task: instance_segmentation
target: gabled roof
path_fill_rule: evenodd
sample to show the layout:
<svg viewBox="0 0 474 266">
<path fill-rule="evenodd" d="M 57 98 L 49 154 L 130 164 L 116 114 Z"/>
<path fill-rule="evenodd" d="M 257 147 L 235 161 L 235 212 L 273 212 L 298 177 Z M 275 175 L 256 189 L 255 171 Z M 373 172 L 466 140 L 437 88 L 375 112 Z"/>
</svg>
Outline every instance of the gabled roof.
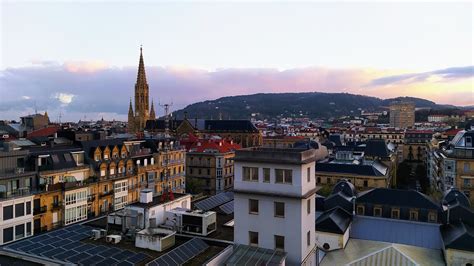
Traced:
<svg viewBox="0 0 474 266">
<path fill-rule="evenodd" d="M 442 225 L 440 229 L 442 235 L 443 243 L 446 249 L 453 249 L 469 251 L 474 251 L 474 228 L 460 221 L 457 222 L 443 225 Z"/>
<path fill-rule="evenodd" d="M 375 188 L 370 190 L 360 193 L 356 201 L 358 203 L 367 203 L 384 205 L 393 206 L 401 206 L 413 208 L 417 208 L 432 209 L 440 210 L 439 204 L 434 201 L 423 194 L 417 191 L 413 190 L 406 190 L 383 188 Z"/>
<path fill-rule="evenodd" d="M 352 217 L 349 213 L 341 208 L 337 207 L 325 212 L 317 218 L 316 223 L 316 230 L 319 231 L 340 234 L 344 234 L 351 223 Z"/>
</svg>

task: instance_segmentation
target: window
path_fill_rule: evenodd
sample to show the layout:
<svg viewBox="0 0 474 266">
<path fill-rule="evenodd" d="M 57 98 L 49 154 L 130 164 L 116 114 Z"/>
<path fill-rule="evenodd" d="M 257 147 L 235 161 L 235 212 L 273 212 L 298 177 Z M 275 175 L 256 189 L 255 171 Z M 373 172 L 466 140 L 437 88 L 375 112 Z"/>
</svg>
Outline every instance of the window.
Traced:
<svg viewBox="0 0 474 266">
<path fill-rule="evenodd" d="M 285 215 L 285 206 L 284 202 L 274 202 L 274 216 L 277 217 L 284 217 Z"/>
<path fill-rule="evenodd" d="M 391 214 L 391 218 L 394 219 L 399 219 L 399 213 L 400 215 L 399 209 L 392 209 Z"/>
<path fill-rule="evenodd" d="M 381 217 L 382 215 L 382 208 L 380 207 L 374 207 L 374 216 L 377 217 Z"/>
<path fill-rule="evenodd" d="M 245 181 L 249 181 L 258 182 L 258 168 L 256 167 L 243 167 L 243 180 Z"/>
<path fill-rule="evenodd" d="M 317 179 L 316 183 L 319 184 L 321 183 L 321 178 L 319 177 L 317 177 Z"/>
<path fill-rule="evenodd" d="M 309 166 L 307 169 L 307 182 L 311 182 L 311 169 Z"/>
<path fill-rule="evenodd" d="M 307 233 L 307 246 L 310 246 L 311 244 L 311 234 L 309 230 Z"/>
<path fill-rule="evenodd" d="M 364 206 L 360 205 L 358 207 L 357 205 L 356 212 L 357 210 L 357 215 L 364 215 L 365 210 Z"/>
<path fill-rule="evenodd" d="M 259 204 L 258 200 L 253 199 L 249 199 L 249 213 L 252 214 L 258 214 L 259 210 Z"/>
<path fill-rule="evenodd" d="M 7 243 L 8 242 L 13 241 L 13 227 L 11 227 L 3 229 L 3 243 Z"/>
<path fill-rule="evenodd" d="M 465 164 L 464 162 L 464 172 L 469 172 L 470 170 L 470 164 L 466 162 Z"/>
<path fill-rule="evenodd" d="M 308 199 L 307 202 L 307 214 L 311 214 L 311 199 Z"/>
<path fill-rule="evenodd" d="M 263 168 L 263 182 L 265 182 L 269 183 L 270 181 L 270 169 L 268 168 Z"/>
<path fill-rule="evenodd" d="M 429 211 L 428 217 L 428 221 L 431 222 L 436 222 L 437 220 L 437 216 L 436 212 L 431 211 L 430 213 Z"/>
<path fill-rule="evenodd" d="M 284 236 L 274 235 L 275 249 L 276 250 L 284 250 L 284 244 L 285 240 Z"/>
<path fill-rule="evenodd" d="M 15 226 L 15 239 L 23 238 L 25 235 L 25 226 L 24 224 L 20 224 Z"/>
<path fill-rule="evenodd" d="M 31 201 L 27 201 L 29 202 L 26 202 L 26 213 L 27 215 L 31 214 Z"/>
<path fill-rule="evenodd" d="M 292 184 L 292 170 L 288 169 L 275 169 L 275 183 L 279 183 Z"/>
<path fill-rule="evenodd" d="M 25 216 L 24 215 L 24 204 L 22 203 L 18 203 L 20 204 L 15 204 L 15 217 Z"/>
<path fill-rule="evenodd" d="M 249 231 L 249 245 L 252 246 L 258 246 L 258 232 L 255 232 Z"/>
<path fill-rule="evenodd" d="M 364 180 L 363 185 L 364 187 L 368 187 L 368 181 L 366 180 Z"/>
<path fill-rule="evenodd" d="M 418 219 L 418 211 L 414 210 L 410 210 L 410 220 L 415 221 L 419 220 Z"/>
</svg>

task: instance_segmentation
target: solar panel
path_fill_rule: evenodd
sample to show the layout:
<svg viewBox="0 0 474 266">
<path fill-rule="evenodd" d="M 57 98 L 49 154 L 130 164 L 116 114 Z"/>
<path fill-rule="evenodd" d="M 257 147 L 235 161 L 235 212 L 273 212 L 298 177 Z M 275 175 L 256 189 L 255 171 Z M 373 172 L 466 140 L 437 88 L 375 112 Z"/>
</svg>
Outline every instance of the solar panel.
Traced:
<svg viewBox="0 0 474 266">
<path fill-rule="evenodd" d="M 233 200 L 233 192 L 223 192 L 218 194 L 217 194 L 201 201 L 195 203 L 195 207 L 202 210 L 207 211 L 224 204 L 232 200 Z"/>
<path fill-rule="evenodd" d="M 78 253 L 78 254 L 67 258 L 66 261 L 77 264 L 78 263 L 82 260 L 85 260 L 91 257 L 91 255 L 89 255 L 86 253 Z"/>
<path fill-rule="evenodd" d="M 219 209 L 226 214 L 232 214 L 234 211 L 234 201 L 232 200 L 233 201 L 228 202 L 223 205 L 220 206 Z"/>
<path fill-rule="evenodd" d="M 194 238 L 190 240 L 158 258 L 146 264 L 147 266 L 156 265 L 172 265 L 183 264 L 187 261 L 191 259 L 201 253 L 209 247 L 202 239 Z"/>
<path fill-rule="evenodd" d="M 148 258 L 148 256 L 142 253 L 138 253 L 134 255 L 126 260 L 126 261 L 131 262 L 137 264 L 141 261 Z"/>
</svg>

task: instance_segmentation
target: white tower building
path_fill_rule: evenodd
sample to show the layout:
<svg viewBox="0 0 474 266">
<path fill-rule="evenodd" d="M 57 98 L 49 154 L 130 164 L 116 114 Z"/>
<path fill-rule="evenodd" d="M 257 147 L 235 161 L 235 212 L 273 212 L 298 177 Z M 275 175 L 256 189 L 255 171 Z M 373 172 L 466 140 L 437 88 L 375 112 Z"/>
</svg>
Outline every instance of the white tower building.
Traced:
<svg viewBox="0 0 474 266">
<path fill-rule="evenodd" d="M 316 150 L 312 149 L 283 149 L 261 148 L 250 148 L 236 151 L 235 159 L 234 204 L 234 243 L 269 249 L 281 250 L 287 253 L 286 265 L 316 265 L 315 222 L 315 197 L 316 187 L 314 178 Z"/>
</svg>

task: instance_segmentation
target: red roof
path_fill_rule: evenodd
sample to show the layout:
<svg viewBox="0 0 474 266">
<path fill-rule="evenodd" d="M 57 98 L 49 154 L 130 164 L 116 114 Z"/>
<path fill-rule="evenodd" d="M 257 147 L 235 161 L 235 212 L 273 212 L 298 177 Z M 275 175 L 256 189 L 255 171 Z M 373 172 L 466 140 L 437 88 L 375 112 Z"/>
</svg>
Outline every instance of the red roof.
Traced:
<svg viewBox="0 0 474 266">
<path fill-rule="evenodd" d="M 59 128 L 57 127 L 48 127 L 40 129 L 30 132 L 31 133 L 27 134 L 27 138 L 38 137 L 47 137 L 52 136 L 57 132 Z"/>
<path fill-rule="evenodd" d="M 201 139 L 191 145 L 189 149 L 190 152 L 204 152 L 207 150 L 216 150 L 220 153 L 224 153 L 239 149 L 241 148 L 241 146 L 231 141 L 229 141 L 221 139 Z"/>
<path fill-rule="evenodd" d="M 451 129 L 444 132 L 444 133 L 449 136 L 455 136 L 458 132 L 462 130 L 463 129 Z"/>
</svg>

